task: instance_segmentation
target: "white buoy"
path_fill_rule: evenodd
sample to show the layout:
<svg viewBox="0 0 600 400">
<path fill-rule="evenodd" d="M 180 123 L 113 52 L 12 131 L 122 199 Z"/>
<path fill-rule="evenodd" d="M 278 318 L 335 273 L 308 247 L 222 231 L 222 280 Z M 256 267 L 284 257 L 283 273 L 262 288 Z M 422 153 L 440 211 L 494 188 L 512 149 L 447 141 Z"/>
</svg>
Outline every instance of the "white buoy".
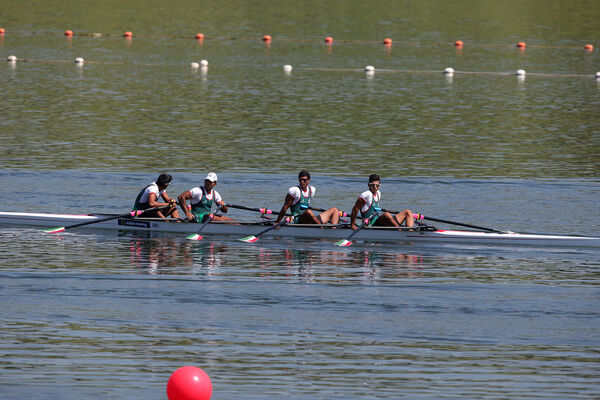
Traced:
<svg viewBox="0 0 600 400">
<path fill-rule="evenodd" d="M 283 68 L 284 71 L 289 73 L 290 72 L 292 71 L 293 67 L 290 65 L 284 65 Z"/>
<path fill-rule="evenodd" d="M 9 55 L 7 59 L 8 62 L 11 63 L 15 63 L 17 61 L 17 57 L 13 55 Z"/>
<path fill-rule="evenodd" d="M 520 69 L 516 71 L 516 75 L 519 76 L 524 76 L 526 75 L 526 71 L 522 69 Z"/>
<path fill-rule="evenodd" d="M 375 70 L 375 68 L 371 65 L 367 65 L 367 67 L 366 65 L 364 69 L 365 71 L 366 72 L 374 72 Z"/>
<path fill-rule="evenodd" d="M 450 76 L 450 77 L 454 75 L 454 69 L 451 67 L 447 67 L 446 69 L 445 67 L 444 73 L 445 75 Z"/>
<path fill-rule="evenodd" d="M 597 71 L 595 75 L 596 79 L 600 79 L 600 71 Z"/>
<path fill-rule="evenodd" d="M 200 64 L 196 62 L 191 62 L 190 65 L 191 68 L 194 69 L 198 69 L 200 66 Z"/>
<path fill-rule="evenodd" d="M 74 59 L 76 60 L 74 61 L 76 65 L 80 66 L 84 64 L 85 62 L 85 61 L 82 57 L 78 57 Z"/>
<path fill-rule="evenodd" d="M 200 65 L 203 67 L 207 67 L 208 65 L 208 61 L 203 59 L 203 60 L 200 61 Z"/>
</svg>

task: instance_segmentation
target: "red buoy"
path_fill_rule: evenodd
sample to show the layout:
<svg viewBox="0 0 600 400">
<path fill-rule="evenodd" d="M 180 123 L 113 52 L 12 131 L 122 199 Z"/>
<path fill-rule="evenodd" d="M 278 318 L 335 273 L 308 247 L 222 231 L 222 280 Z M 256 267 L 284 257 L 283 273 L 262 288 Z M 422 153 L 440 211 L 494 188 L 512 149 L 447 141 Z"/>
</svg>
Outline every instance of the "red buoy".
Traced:
<svg viewBox="0 0 600 400">
<path fill-rule="evenodd" d="M 125 31 L 127 32 L 124 32 L 123 36 L 127 38 L 129 38 L 133 37 L 133 33 L 129 31 Z"/>
<path fill-rule="evenodd" d="M 589 52 L 592 52 L 594 50 L 594 46 L 591 44 L 586 44 L 584 47 L 585 50 Z"/>
<path fill-rule="evenodd" d="M 383 40 L 383 44 L 388 45 L 388 46 L 392 45 L 392 39 L 390 38 L 386 38 Z"/>
<path fill-rule="evenodd" d="M 64 35 L 69 37 L 73 36 L 74 32 L 73 34 L 73 31 L 69 30 L 66 30 L 64 33 Z"/>
<path fill-rule="evenodd" d="M 526 43 L 522 41 L 521 41 L 517 43 L 517 47 L 521 49 L 527 48 L 526 47 Z"/>
<path fill-rule="evenodd" d="M 203 40 L 204 38 L 204 34 L 200 33 L 197 33 L 195 36 L 196 39 Z"/>
<path fill-rule="evenodd" d="M 455 43 L 455 46 L 458 47 L 462 47 L 463 45 L 463 41 L 459 40 L 458 39 Z"/>
<path fill-rule="evenodd" d="M 0 28 L 0 35 L 4 35 L 5 33 L 5 29 L 4 28 Z"/>
<path fill-rule="evenodd" d="M 324 39 L 325 43 L 331 44 L 334 41 L 332 37 L 329 36 Z"/>
<path fill-rule="evenodd" d="M 272 38 L 270 35 L 264 35 L 263 37 L 263 41 L 268 43 L 271 42 Z"/>
<path fill-rule="evenodd" d="M 167 386 L 167 395 L 169 400 L 210 400 L 212 392 L 212 384 L 209 377 L 202 369 L 192 366 L 186 366 L 180 368 L 173 372 L 168 381 Z"/>
</svg>

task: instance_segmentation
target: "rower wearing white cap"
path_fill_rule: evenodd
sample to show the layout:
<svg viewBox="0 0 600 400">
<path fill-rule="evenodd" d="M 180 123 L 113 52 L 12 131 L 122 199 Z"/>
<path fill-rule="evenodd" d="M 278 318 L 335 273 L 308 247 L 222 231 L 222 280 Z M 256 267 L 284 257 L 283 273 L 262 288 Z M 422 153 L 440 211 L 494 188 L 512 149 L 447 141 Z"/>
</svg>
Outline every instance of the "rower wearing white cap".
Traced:
<svg viewBox="0 0 600 400">
<path fill-rule="evenodd" d="M 188 220 L 192 220 L 199 223 L 204 222 L 212 212 L 213 205 L 216 204 L 223 213 L 227 213 L 228 209 L 218 192 L 214 188 L 217 184 L 217 175 L 211 171 L 205 178 L 203 186 L 198 186 L 182 193 L 178 196 L 179 204 L 184 211 Z M 214 215 L 213 221 L 231 221 L 231 219 L 222 215 Z M 190 200 L 191 210 L 187 207 L 187 200 Z"/>
</svg>

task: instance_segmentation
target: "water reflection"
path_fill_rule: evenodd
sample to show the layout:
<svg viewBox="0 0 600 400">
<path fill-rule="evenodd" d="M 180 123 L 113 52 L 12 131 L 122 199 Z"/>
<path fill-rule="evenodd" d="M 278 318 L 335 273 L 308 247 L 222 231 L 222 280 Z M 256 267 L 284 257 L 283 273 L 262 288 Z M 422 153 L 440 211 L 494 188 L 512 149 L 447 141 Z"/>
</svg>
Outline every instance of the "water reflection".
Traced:
<svg viewBox="0 0 600 400">
<path fill-rule="evenodd" d="M 216 275 L 223 264 L 223 258 L 222 254 L 227 248 L 210 242 L 198 246 L 194 242 L 177 239 L 159 238 L 155 239 L 137 238 L 132 238 L 129 242 L 130 263 L 137 269 L 153 275 L 164 274 L 175 274 L 183 269 L 187 273 L 207 275 Z"/>
<path fill-rule="evenodd" d="M 128 246 L 129 260 L 136 270 L 155 275 L 185 274 L 234 277 L 239 276 L 256 276 L 264 278 L 275 278 L 296 279 L 302 282 L 378 283 L 383 280 L 413 279 L 423 277 L 423 255 L 373 250 L 341 251 L 337 249 L 275 248 L 269 247 L 244 246 L 234 242 L 203 241 L 199 242 L 165 237 L 161 238 L 129 238 Z"/>
</svg>

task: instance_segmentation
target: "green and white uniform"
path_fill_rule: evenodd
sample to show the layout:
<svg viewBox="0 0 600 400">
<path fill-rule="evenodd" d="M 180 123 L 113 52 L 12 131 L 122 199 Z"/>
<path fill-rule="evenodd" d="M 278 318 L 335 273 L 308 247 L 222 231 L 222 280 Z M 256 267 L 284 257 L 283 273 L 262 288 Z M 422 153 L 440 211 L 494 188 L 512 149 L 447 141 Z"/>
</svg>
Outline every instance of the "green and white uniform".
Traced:
<svg viewBox="0 0 600 400">
<path fill-rule="evenodd" d="M 150 208 L 149 201 L 149 194 L 153 192 L 156 196 L 156 201 L 164 194 L 166 190 L 160 191 L 156 182 L 152 182 L 152 183 L 141 190 L 136 198 L 133 209 L 132 211 L 139 210 L 144 210 Z"/>
<path fill-rule="evenodd" d="M 379 212 L 381 211 L 380 204 L 381 197 L 381 193 L 379 190 L 375 195 L 369 190 L 364 192 L 359 196 L 366 202 L 363 206 L 360 211 L 363 219 L 369 218 L 369 222 L 368 226 L 372 226 L 375 222 L 379 216 Z"/>
<path fill-rule="evenodd" d="M 223 201 L 220 195 L 217 191 L 213 189 L 210 194 L 206 193 L 205 187 L 195 187 L 190 190 L 191 198 L 191 212 L 195 217 L 195 222 L 203 222 L 204 218 L 210 214 L 214 204 L 216 203 L 219 204 Z"/>
<path fill-rule="evenodd" d="M 290 207 L 290 211 L 293 217 L 293 222 L 297 223 L 300 215 L 309 208 L 311 200 L 314 195 L 316 191 L 315 186 L 308 186 L 306 191 L 302 191 L 299 186 L 289 188 L 288 193 L 290 195 L 294 198 L 294 202 Z"/>
</svg>

